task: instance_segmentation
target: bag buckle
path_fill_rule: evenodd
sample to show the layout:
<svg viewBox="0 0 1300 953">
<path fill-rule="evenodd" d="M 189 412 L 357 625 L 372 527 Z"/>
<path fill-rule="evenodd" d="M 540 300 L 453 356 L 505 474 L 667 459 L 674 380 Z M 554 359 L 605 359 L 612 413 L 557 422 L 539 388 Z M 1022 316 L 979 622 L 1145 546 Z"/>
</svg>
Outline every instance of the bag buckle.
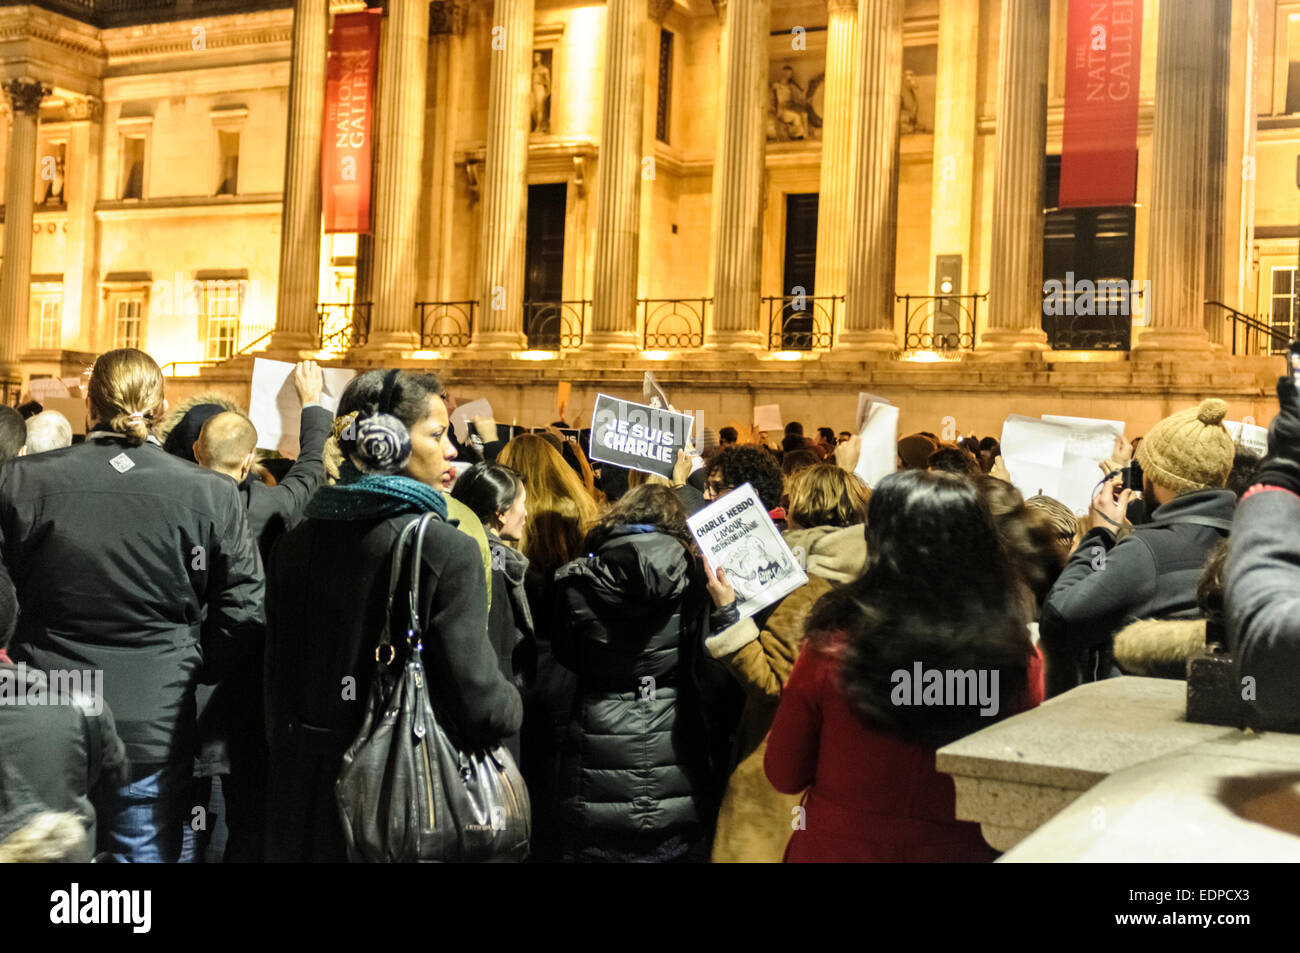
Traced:
<svg viewBox="0 0 1300 953">
<path fill-rule="evenodd" d="M 391 665 L 395 659 L 395 649 L 390 642 L 376 646 L 375 655 L 376 662 L 386 666 Z M 381 653 L 383 649 L 388 649 L 388 656 L 387 660 L 381 659 Z"/>
</svg>

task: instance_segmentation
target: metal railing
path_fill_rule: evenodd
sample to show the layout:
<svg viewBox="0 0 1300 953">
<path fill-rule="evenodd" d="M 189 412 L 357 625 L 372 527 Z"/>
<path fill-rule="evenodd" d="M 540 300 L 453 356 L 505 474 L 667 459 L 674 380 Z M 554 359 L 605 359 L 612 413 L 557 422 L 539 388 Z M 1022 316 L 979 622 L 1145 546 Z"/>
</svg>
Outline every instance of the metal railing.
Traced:
<svg viewBox="0 0 1300 953">
<path fill-rule="evenodd" d="M 591 300 L 568 300 L 564 301 L 527 301 L 523 302 L 524 314 L 524 330 L 529 349 L 548 350 L 563 350 L 577 348 L 582 345 L 587 316 L 591 306 Z"/>
<path fill-rule="evenodd" d="M 178 367 L 203 367 L 216 366 L 227 361 L 264 349 L 258 347 L 272 336 L 274 329 L 265 332 L 251 342 L 243 346 L 229 357 L 221 360 L 181 361 L 168 362 L 160 368 L 165 376 L 175 376 L 168 373 L 168 369 L 174 369 Z"/>
<path fill-rule="evenodd" d="M 460 348 L 468 347 L 472 340 L 478 302 L 473 300 L 440 302 L 417 302 L 422 349 Z"/>
<path fill-rule="evenodd" d="M 1205 304 L 1206 310 L 1218 309 L 1224 312 L 1224 319 L 1231 322 L 1232 355 L 1255 356 L 1285 353 L 1290 342 L 1290 333 L 1262 320 L 1257 316 L 1249 315 L 1219 301 L 1207 300 Z"/>
<path fill-rule="evenodd" d="M 706 313 L 713 303 L 713 298 L 696 298 L 692 299 L 639 299 L 643 331 L 643 350 L 679 350 L 702 347 L 705 339 Z"/>
<path fill-rule="evenodd" d="M 766 296 L 761 299 L 767 308 L 767 344 L 770 351 L 787 350 L 825 350 L 833 347 L 838 318 L 844 307 L 844 296 L 821 296 L 793 295 L 789 296 Z"/>
<path fill-rule="evenodd" d="M 987 302 L 988 294 L 946 295 L 917 295 L 907 293 L 895 295 L 895 302 L 902 305 L 904 320 L 904 350 L 939 351 L 973 350 L 975 346 L 980 302 Z"/>
<path fill-rule="evenodd" d="M 372 304 L 368 302 L 350 302 L 346 303 L 319 303 L 317 307 L 318 321 L 318 337 L 321 350 L 341 351 L 366 344 L 369 334 Z"/>
<path fill-rule="evenodd" d="M 1134 299 L 1143 300 L 1144 290 L 1133 291 L 1129 281 L 1121 279 L 1095 281 L 1087 281 L 1084 288 L 1074 287 L 1057 292 L 1045 292 L 1043 298 L 1042 328 L 1048 339 L 1049 347 L 1056 350 L 1130 350 L 1133 314 L 1138 310 L 1134 308 Z"/>
</svg>

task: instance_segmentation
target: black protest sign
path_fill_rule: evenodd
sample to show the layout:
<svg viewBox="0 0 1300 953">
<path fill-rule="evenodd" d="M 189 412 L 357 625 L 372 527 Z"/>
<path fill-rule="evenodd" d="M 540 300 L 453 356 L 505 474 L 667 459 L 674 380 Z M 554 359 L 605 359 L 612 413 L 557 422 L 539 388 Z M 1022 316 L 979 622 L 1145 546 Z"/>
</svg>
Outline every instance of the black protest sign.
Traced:
<svg viewBox="0 0 1300 953">
<path fill-rule="evenodd" d="M 678 453 L 689 441 L 694 417 L 621 400 L 605 395 L 598 395 L 594 409 L 588 456 L 592 460 L 671 478 Z"/>
</svg>

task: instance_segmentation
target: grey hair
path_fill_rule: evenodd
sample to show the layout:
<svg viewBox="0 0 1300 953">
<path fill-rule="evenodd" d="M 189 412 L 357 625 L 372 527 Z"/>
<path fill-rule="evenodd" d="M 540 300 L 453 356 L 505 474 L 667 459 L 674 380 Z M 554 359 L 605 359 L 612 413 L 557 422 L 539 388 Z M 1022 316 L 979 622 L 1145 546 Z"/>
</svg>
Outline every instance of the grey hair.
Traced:
<svg viewBox="0 0 1300 953">
<path fill-rule="evenodd" d="M 72 428 L 66 417 L 57 410 L 46 410 L 26 420 L 26 448 L 29 455 L 69 447 L 72 442 Z"/>
</svg>

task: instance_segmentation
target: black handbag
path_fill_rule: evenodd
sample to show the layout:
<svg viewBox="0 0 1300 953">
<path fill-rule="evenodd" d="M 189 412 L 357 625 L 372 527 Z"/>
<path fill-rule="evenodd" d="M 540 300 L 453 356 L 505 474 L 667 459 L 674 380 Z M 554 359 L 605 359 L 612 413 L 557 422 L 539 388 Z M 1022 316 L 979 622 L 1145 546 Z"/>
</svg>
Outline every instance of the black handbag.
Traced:
<svg viewBox="0 0 1300 953">
<path fill-rule="evenodd" d="M 437 717 L 429 679 L 422 662 L 419 584 L 423 541 L 427 525 L 436 515 L 427 513 L 404 527 L 392 555 L 386 616 L 375 654 L 377 665 L 361 730 L 343 758 L 335 790 L 350 862 L 521 862 L 528 854 L 531 825 L 530 803 L 524 782 L 511 754 L 501 745 L 485 750 L 468 750 L 457 744 L 444 728 L 448 719 Z M 395 668 L 398 652 L 391 639 L 393 600 L 412 537 L 414 541 L 409 590 L 409 621 L 404 664 Z"/>
</svg>

